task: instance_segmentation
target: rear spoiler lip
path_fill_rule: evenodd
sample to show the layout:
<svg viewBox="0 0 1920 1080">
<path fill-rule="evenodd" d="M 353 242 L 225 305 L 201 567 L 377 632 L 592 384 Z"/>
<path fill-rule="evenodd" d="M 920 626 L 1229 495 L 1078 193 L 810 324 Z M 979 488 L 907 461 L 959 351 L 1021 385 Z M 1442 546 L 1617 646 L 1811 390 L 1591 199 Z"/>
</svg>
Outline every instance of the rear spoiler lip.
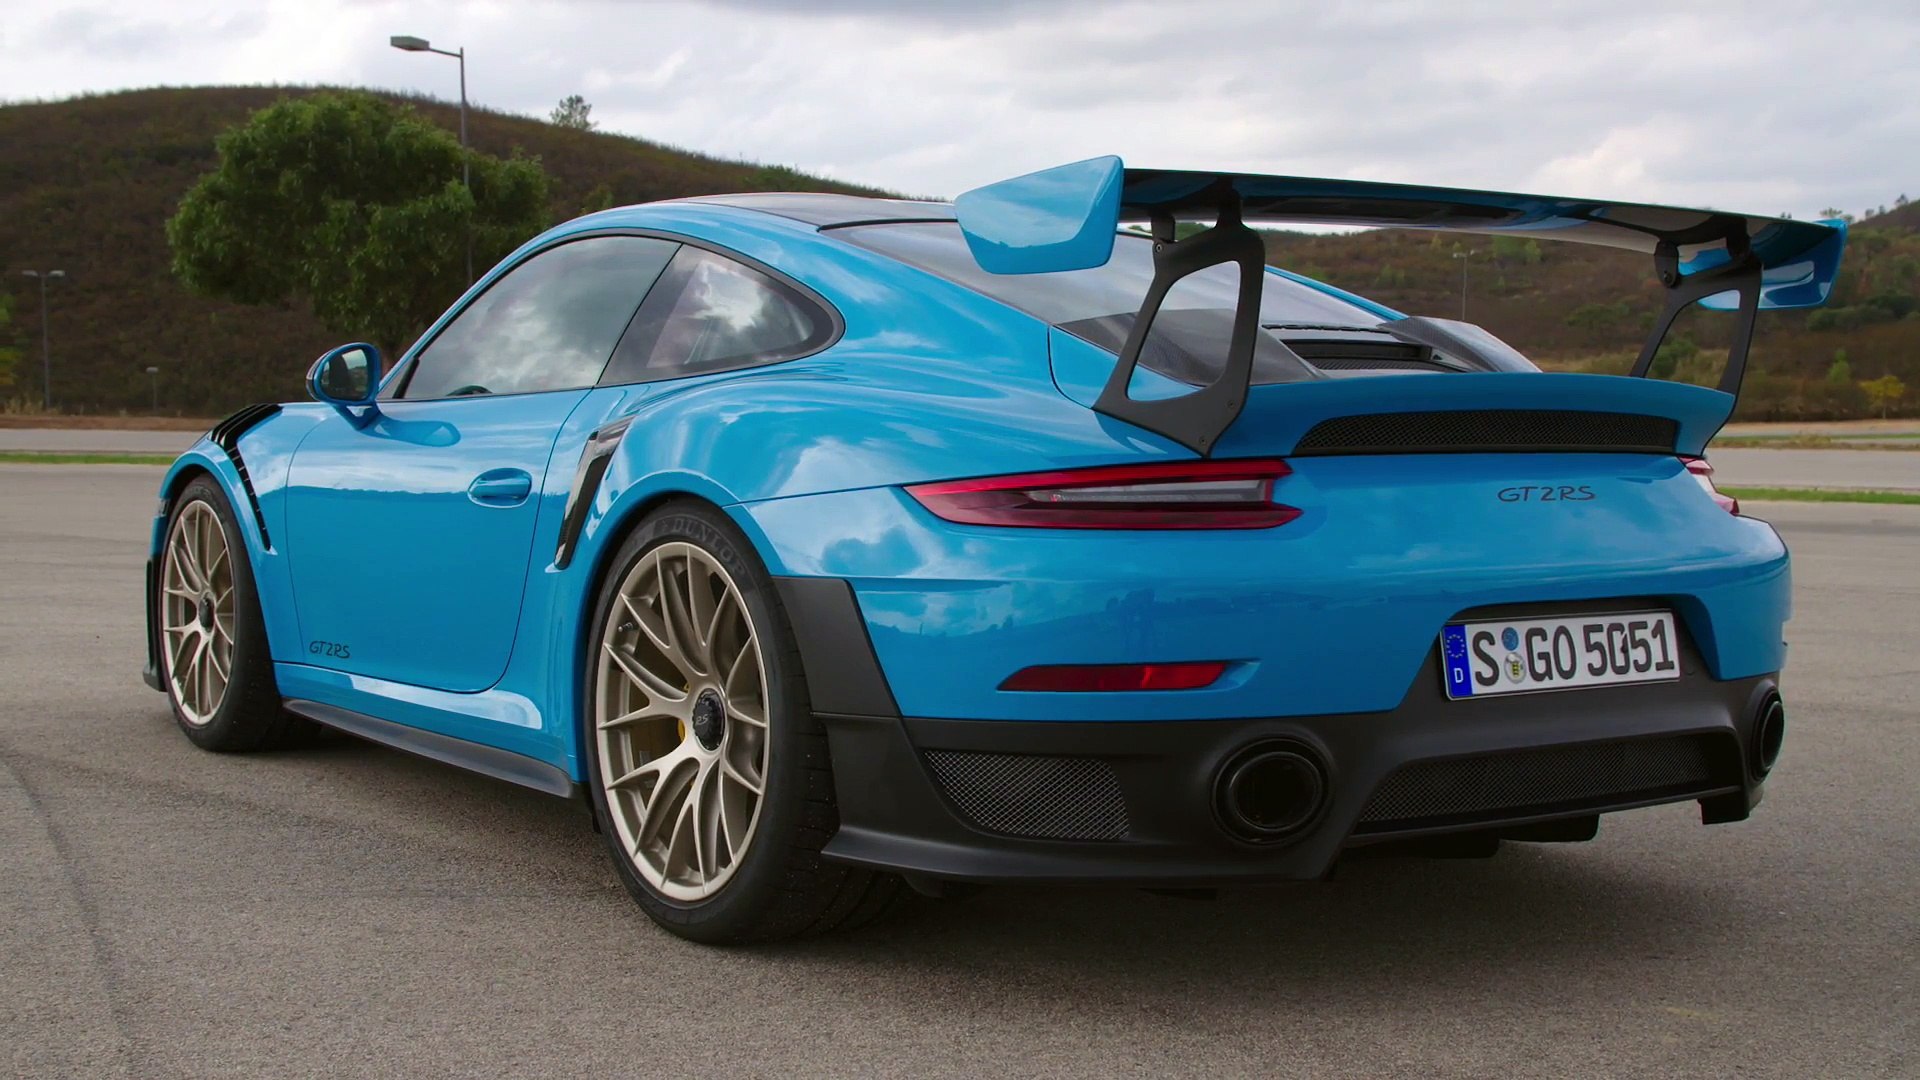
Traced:
<svg viewBox="0 0 1920 1080">
<path fill-rule="evenodd" d="M 1009 274 L 1042 273 L 1104 266 L 1120 223 L 1166 213 L 1178 220 L 1213 220 L 1223 183 L 1239 194 L 1242 219 L 1251 224 L 1321 224 L 1436 230 L 1609 246 L 1652 254 L 1663 241 L 1675 246 L 1684 277 L 1728 263 L 1727 234 L 1742 229 L 1764 273 L 1760 310 L 1818 307 L 1830 294 L 1847 235 L 1844 221 L 1811 222 L 1699 208 L 1470 189 L 1263 174 L 1126 168 L 1120 158 L 1108 155 L 976 188 L 955 198 L 955 216 L 978 263 L 991 272 Z M 1703 306 L 1732 308 L 1734 304 L 1713 296 Z"/>
<path fill-rule="evenodd" d="M 1246 408 L 1250 423 L 1227 429 L 1216 448 L 1219 457 L 1249 456 L 1257 445 L 1270 455 L 1278 445 L 1291 449 L 1318 421 L 1337 417 L 1402 413 L 1496 410 L 1533 410 L 1643 414 L 1674 420 L 1678 425 L 1675 453 L 1702 456 L 1709 441 L 1726 421 L 1736 401 L 1731 394 L 1691 384 L 1608 375 L 1559 372 L 1478 372 L 1440 375 L 1410 374 L 1254 387 Z"/>
<path fill-rule="evenodd" d="M 1241 422 L 1225 430 L 1213 452 L 1223 458 L 1287 455 L 1312 426 L 1329 418 L 1396 413 L 1495 410 L 1542 410 L 1633 413 L 1663 417 L 1677 422 L 1676 453 L 1700 455 L 1730 414 L 1736 399 L 1723 391 L 1687 383 L 1590 373 L 1530 371 L 1518 372 L 1412 373 L 1251 386 Z M 1080 405 L 1094 406 L 1113 363 L 1112 353 L 1055 327 L 1050 332 L 1052 371 L 1061 394 Z M 1164 450 L 1178 452 L 1171 442 Z"/>
</svg>

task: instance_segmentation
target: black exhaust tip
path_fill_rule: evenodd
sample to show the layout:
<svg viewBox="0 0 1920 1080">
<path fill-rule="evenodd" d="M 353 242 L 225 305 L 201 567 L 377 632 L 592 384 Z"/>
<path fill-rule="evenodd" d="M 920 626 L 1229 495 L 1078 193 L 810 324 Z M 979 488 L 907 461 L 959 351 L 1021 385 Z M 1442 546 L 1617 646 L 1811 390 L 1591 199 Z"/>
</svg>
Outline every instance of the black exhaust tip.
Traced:
<svg viewBox="0 0 1920 1080">
<path fill-rule="evenodd" d="M 1756 777 L 1765 777 L 1776 764 L 1783 745 L 1786 716 L 1783 701 L 1776 690 L 1767 694 L 1757 710 L 1752 743 L 1752 763 Z"/>
<path fill-rule="evenodd" d="M 1275 741 L 1252 745 L 1234 756 L 1221 770 L 1215 782 L 1215 798 L 1220 819 L 1229 833 L 1242 840 L 1258 843 L 1272 843 L 1299 834 L 1319 819 L 1328 799 L 1327 770 L 1313 750 L 1299 743 Z"/>
</svg>

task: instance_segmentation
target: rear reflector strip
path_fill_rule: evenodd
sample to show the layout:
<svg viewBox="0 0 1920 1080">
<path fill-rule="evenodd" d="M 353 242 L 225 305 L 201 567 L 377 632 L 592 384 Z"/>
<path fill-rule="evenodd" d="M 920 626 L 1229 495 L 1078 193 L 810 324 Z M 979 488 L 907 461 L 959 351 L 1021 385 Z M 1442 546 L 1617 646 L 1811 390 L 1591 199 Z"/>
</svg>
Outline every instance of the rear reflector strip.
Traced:
<svg viewBox="0 0 1920 1080">
<path fill-rule="evenodd" d="M 1203 688 L 1216 682 L 1229 665 L 1223 661 L 1137 664 L 1053 665 L 1029 667 L 1009 676 L 1000 686 L 1000 690 L 1047 692 L 1110 692 L 1187 690 Z"/>
</svg>

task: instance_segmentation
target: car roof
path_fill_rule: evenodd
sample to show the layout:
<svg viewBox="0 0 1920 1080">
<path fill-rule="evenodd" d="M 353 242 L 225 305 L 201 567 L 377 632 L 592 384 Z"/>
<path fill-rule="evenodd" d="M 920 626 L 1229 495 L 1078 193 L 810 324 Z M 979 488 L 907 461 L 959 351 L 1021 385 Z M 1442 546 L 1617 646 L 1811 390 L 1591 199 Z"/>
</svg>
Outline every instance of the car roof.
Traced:
<svg viewBox="0 0 1920 1080">
<path fill-rule="evenodd" d="M 728 194 L 697 197 L 674 201 L 726 205 L 769 213 L 825 228 L 872 222 L 954 220 L 954 206 L 945 202 L 871 197 L 840 194 L 773 192 Z"/>
</svg>

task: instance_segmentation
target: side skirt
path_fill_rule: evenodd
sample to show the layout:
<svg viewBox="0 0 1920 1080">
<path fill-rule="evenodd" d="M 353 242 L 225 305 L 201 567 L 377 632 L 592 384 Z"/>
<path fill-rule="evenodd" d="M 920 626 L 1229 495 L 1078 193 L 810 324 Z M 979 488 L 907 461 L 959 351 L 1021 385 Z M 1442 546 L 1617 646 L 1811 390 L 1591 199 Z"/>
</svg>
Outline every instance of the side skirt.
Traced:
<svg viewBox="0 0 1920 1080">
<path fill-rule="evenodd" d="M 285 709 L 313 721 L 399 750 L 563 798 L 581 798 L 581 788 L 562 770 L 545 762 L 513 752 L 415 728 L 319 702 L 297 698 L 284 700 Z"/>
</svg>

